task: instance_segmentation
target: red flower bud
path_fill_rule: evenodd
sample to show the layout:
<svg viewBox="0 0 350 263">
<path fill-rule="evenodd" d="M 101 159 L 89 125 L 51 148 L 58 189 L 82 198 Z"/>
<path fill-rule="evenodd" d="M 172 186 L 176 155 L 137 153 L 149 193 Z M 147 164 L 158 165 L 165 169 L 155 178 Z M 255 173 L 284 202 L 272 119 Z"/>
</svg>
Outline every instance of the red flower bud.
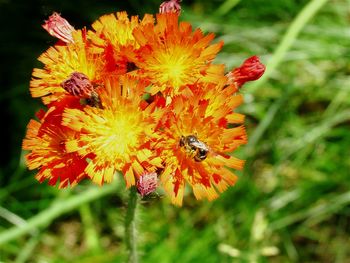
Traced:
<svg viewBox="0 0 350 263">
<path fill-rule="evenodd" d="M 151 172 L 153 173 L 144 173 L 144 174 L 140 176 L 139 180 L 137 182 L 137 189 L 138 191 L 141 195 L 143 197 L 147 195 L 148 195 L 156 190 L 158 183 L 157 173 L 155 172 Z"/>
<path fill-rule="evenodd" d="M 67 92 L 74 96 L 81 98 L 92 98 L 94 91 L 95 93 L 94 88 L 88 77 L 85 74 L 77 72 L 75 72 L 71 74 L 69 78 L 62 82 L 61 85 Z"/>
<path fill-rule="evenodd" d="M 180 14 L 181 10 L 181 6 L 180 4 L 181 0 L 166 0 L 160 5 L 159 12 L 160 14 L 167 13 L 173 13 Z"/>
<path fill-rule="evenodd" d="M 75 29 L 71 26 L 67 20 L 61 17 L 58 13 L 54 12 L 45 22 L 42 26 L 49 34 L 61 40 L 66 43 L 70 43 L 74 42 L 73 40 L 72 33 Z"/>
<path fill-rule="evenodd" d="M 236 83 L 238 87 L 240 87 L 249 81 L 253 81 L 258 79 L 264 74 L 265 70 L 265 65 L 262 64 L 257 56 L 253 56 L 244 61 L 244 63 L 238 68 L 234 69 L 226 75 L 228 78 L 228 84 L 231 84 Z"/>
</svg>

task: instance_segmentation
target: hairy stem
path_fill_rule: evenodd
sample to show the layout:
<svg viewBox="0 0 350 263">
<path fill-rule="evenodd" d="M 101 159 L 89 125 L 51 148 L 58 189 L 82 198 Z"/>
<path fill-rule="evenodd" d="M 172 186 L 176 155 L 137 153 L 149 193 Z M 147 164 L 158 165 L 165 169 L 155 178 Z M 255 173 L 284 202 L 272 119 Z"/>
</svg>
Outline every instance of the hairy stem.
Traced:
<svg viewBox="0 0 350 263">
<path fill-rule="evenodd" d="M 137 203 L 137 192 L 136 187 L 132 187 L 130 190 L 128 203 L 125 221 L 125 240 L 128 251 L 128 262 L 131 263 L 137 263 L 138 261 L 137 253 L 136 222 L 135 218 Z"/>
</svg>

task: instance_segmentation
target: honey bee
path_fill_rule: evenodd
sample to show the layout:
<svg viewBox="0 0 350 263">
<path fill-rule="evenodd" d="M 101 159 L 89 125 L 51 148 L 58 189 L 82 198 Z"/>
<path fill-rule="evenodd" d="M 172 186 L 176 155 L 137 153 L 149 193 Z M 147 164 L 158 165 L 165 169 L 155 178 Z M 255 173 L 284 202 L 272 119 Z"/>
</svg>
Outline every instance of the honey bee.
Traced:
<svg viewBox="0 0 350 263">
<path fill-rule="evenodd" d="M 185 148 L 186 152 L 193 156 L 194 160 L 198 162 L 205 160 L 207 156 L 209 151 L 209 147 L 204 143 L 198 139 L 195 135 L 191 135 L 187 136 L 181 136 L 179 144 L 180 146 Z"/>
</svg>

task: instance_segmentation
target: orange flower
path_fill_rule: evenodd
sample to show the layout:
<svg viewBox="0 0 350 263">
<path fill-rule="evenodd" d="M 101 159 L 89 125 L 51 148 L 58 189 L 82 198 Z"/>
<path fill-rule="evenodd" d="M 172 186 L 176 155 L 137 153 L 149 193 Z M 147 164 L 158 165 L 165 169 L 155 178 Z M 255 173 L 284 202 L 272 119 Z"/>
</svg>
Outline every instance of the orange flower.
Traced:
<svg viewBox="0 0 350 263">
<path fill-rule="evenodd" d="M 154 85 L 150 91 L 153 95 L 159 91 L 167 95 L 179 94 L 182 86 L 198 82 L 205 83 L 215 83 L 225 78 L 224 73 L 224 65 L 215 65 L 210 63 L 222 47 L 223 41 L 209 46 L 215 35 L 213 34 L 204 35 L 199 28 L 193 32 L 190 24 L 186 22 L 182 22 L 178 25 L 178 15 L 174 13 L 157 14 L 157 25 L 149 23 L 135 28 L 133 35 L 141 47 L 142 52 L 140 52 L 141 60 L 136 62 L 136 66 L 140 69 L 138 72 L 139 76 L 148 80 Z"/>
<path fill-rule="evenodd" d="M 69 94 L 61 85 L 65 80 L 69 78 L 72 73 L 77 72 L 85 74 L 94 85 L 98 85 L 101 80 L 101 66 L 102 60 L 98 57 L 90 52 L 85 30 L 79 30 L 73 32 L 74 43 L 69 43 L 63 46 L 59 45 L 50 48 L 37 59 L 45 65 L 43 69 L 34 68 L 32 76 L 32 79 L 30 83 L 30 90 L 33 97 L 42 97 L 44 104 L 48 104 L 52 102 L 60 99 L 64 96 Z"/>
<path fill-rule="evenodd" d="M 133 16 L 129 19 L 127 14 L 124 10 L 124 12 L 118 12 L 115 14 L 102 15 L 99 19 L 92 24 L 93 29 L 96 31 L 96 35 L 101 39 L 93 39 L 99 41 L 96 46 L 104 46 L 104 42 L 107 41 L 113 45 L 114 47 L 118 49 L 122 46 L 126 46 L 130 45 L 136 48 L 139 47 L 132 33 L 135 28 L 139 26 L 154 22 L 154 19 L 152 15 L 146 14 L 140 22 L 138 16 Z"/>
<path fill-rule="evenodd" d="M 29 169 L 40 169 L 36 177 L 41 182 L 48 178 L 50 186 L 59 182 L 59 188 L 76 184 L 86 176 L 99 185 L 111 181 L 118 170 L 123 173 L 127 188 L 135 184 L 143 197 L 154 191 L 158 185 L 158 178 L 174 204 L 181 206 L 186 185 L 191 187 L 196 198 L 212 200 L 236 182 L 237 177 L 231 170 L 243 169 L 244 161 L 232 156 L 231 152 L 247 141 L 243 115 L 234 111 L 242 102 L 242 96 L 236 93 L 245 82 L 258 79 L 264 72 L 265 68 L 256 56 L 249 58 L 239 67 L 225 75 L 225 66 L 212 63 L 222 46 L 222 42 L 211 44 L 215 34 L 203 34 L 199 28 L 193 31 L 189 22 L 179 22 L 180 0 L 171 0 L 163 3 L 160 7 L 161 14 L 147 15 L 140 21 L 137 16 L 128 17 L 126 11 L 103 16 L 93 23 L 91 31 L 76 30 L 65 20 L 56 13 L 49 18 L 44 27 L 51 34 L 62 40 L 38 58 L 44 65 L 42 69 L 34 69 L 30 86 L 32 97 L 41 97 L 48 110 L 40 114 L 39 121 L 31 120 L 22 148 L 29 151 L 26 158 Z"/>
<path fill-rule="evenodd" d="M 169 110 L 163 122 L 164 127 L 159 140 L 153 146 L 164 161 L 164 169 L 160 176 L 161 181 L 166 191 L 171 197 L 172 202 L 177 205 L 181 205 L 184 193 L 186 181 L 192 188 L 196 198 L 212 200 L 218 197 L 218 192 L 223 192 L 229 185 L 233 185 L 236 181 L 236 176 L 226 168 L 242 169 L 244 162 L 228 154 L 233 151 L 239 146 L 248 142 L 244 127 L 240 125 L 244 120 L 244 116 L 233 112 L 232 108 L 237 107 L 242 101 L 241 95 L 227 96 L 237 88 L 233 85 L 223 90 L 224 86 L 219 86 L 216 90 L 212 89 L 212 94 L 205 94 L 205 88 L 194 87 L 192 95 L 185 96 L 181 95 L 174 97 L 168 106 Z M 229 128 L 228 124 L 235 124 L 234 128 Z"/>
<path fill-rule="evenodd" d="M 116 171 L 122 171 L 125 177 L 127 188 L 135 184 L 135 179 L 145 172 L 152 172 L 161 166 L 161 159 L 155 156 L 153 152 L 149 149 L 150 140 L 158 138 L 155 132 L 156 126 L 164 111 L 155 107 L 154 103 L 145 107 L 141 96 L 145 87 L 143 83 L 131 78 L 123 77 L 119 79 L 111 79 L 106 81 L 104 89 L 98 89 L 102 108 L 86 106 L 83 110 L 75 109 L 67 109 L 63 115 L 63 124 L 72 129 L 81 135 L 67 143 L 67 152 L 78 152 L 82 157 L 94 152 L 95 158 L 91 160 L 85 170 L 89 177 L 96 183 L 101 185 L 104 182 L 111 182 Z"/>
<path fill-rule="evenodd" d="M 29 169 L 39 169 L 36 179 L 41 182 L 48 178 L 50 185 L 55 185 L 59 181 L 59 188 L 75 185 L 87 175 L 83 172 L 88 162 L 76 153 L 67 153 L 65 146 L 66 141 L 76 137 L 77 133 L 67 127 L 61 126 L 62 114 L 63 110 L 67 107 L 80 108 L 81 106 L 78 99 L 72 96 L 66 96 L 63 100 L 53 103 L 50 108 L 46 113 L 42 113 L 40 117 L 40 121 L 31 120 L 28 125 L 26 137 L 23 142 L 23 149 L 31 152 L 26 155 L 27 165 Z"/>
<path fill-rule="evenodd" d="M 115 14 L 110 14 L 102 16 L 91 25 L 96 32 L 89 32 L 89 37 L 92 42 L 92 49 L 94 53 L 103 55 L 104 62 L 104 70 L 106 74 L 124 74 L 135 69 L 135 62 L 138 58 L 138 51 L 139 45 L 132 34 L 133 30 L 137 27 L 149 23 L 153 23 L 154 19 L 152 15 L 145 15 L 143 19 L 140 22 L 138 16 L 133 16 L 129 19 L 126 12 L 118 12 Z"/>
</svg>

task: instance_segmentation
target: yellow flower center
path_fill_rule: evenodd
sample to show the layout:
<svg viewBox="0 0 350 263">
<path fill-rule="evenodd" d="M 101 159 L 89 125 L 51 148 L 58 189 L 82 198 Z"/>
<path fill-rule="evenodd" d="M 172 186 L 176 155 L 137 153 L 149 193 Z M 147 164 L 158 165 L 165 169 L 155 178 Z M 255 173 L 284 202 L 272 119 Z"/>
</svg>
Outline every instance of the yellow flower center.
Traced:
<svg viewBox="0 0 350 263">
<path fill-rule="evenodd" d="M 94 143 L 97 147 L 97 151 L 104 155 L 106 159 L 112 161 L 116 158 L 122 158 L 129 154 L 132 149 L 137 146 L 139 140 L 138 139 L 139 135 L 142 131 L 138 124 L 139 124 L 139 116 L 135 114 L 131 114 L 124 111 L 114 113 L 110 112 L 110 115 L 107 120 L 102 130 L 98 131 L 99 135 Z M 100 125 L 100 129 L 102 128 Z"/>
<path fill-rule="evenodd" d="M 155 59 L 159 62 L 152 66 L 154 71 L 160 72 L 159 77 L 159 82 L 163 83 L 167 83 L 172 86 L 176 88 L 182 85 L 186 79 L 186 73 L 193 65 L 190 59 L 190 55 L 186 49 L 181 49 L 177 46 L 168 49 L 167 52 L 162 51 L 155 55 Z"/>
</svg>

